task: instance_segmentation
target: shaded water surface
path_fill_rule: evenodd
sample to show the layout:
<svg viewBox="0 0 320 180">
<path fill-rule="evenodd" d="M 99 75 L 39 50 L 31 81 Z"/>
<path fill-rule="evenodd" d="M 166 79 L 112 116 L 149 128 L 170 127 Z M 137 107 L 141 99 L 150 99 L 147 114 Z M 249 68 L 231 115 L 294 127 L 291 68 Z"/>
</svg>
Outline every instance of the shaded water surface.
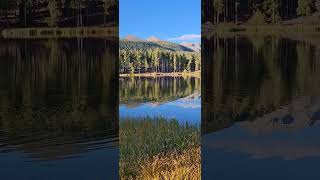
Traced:
<svg viewBox="0 0 320 180">
<path fill-rule="evenodd" d="M 66 39 L 64 40 L 0 40 L 0 170 L 1 168 L 0 179 L 99 179 L 117 179 L 118 169 L 118 78 L 117 74 L 118 42 L 98 39 Z"/>
<path fill-rule="evenodd" d="M 131 78 L 120 78 L 119 86 L 120 88 L 119 92 L 120 100 L 120 115 L 122 118 L 131 117 L 156 117 L 160 116 L 169 119 L 175 119 L 181 122 L 188 122 L 200 124 L 201 102 L 201 98 L 200 94 L 201 84 L 199 78 L 189 77 L 141 77 Z"/>
<path fill-rule="evenodd" d="M 265 37 L 234 37 L 204 39 L 203 61 L 202 112 L 202 173 L 203 179 L 243 179 L 319 179 L 320 175 L 317 172 L 317 166 L 320 162 L 320 64 L 320 41 L 300 41 L 287 38 Z"/>
</svg>

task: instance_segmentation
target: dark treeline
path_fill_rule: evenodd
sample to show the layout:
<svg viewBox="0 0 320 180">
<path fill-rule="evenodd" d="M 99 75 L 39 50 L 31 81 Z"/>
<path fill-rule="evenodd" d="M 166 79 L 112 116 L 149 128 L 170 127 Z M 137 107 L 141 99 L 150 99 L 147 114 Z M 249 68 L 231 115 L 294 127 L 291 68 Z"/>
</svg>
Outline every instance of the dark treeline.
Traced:
<svg viewBox="0 0 320 180">
<path fill-rule="evenodd" d="M 156 48 L 155 49 L 139 50 L 120 50 L 120 73 L 135 73 L 154 72 L 158 72 L 158 73 L 162 72 L 166 73 L 171 72 L 191 72 L 195 71 L 200 70 L 200 66 L 201 62 L 200 53 L 180 51 L 175 51 L 163 50 Z"/>
<path fill-rule="evenodd" d="M 31 41 L 25 40 L 0 40 L 0 151 L 5 151 L 19 149 L 38 159 L 55 159 L 84 152 L 92 148 L 114 146 L 117 140 L 118 134 L 118 41 L 83 39 L 55 40 L 51 39 Z M 97 145 L 90 142 L 92 140 L 104 140 Z"/>
<path fill-rule="evenodd" d="M 215 37 L 204 40 L 204 52 L 202 56 L 204 61 L 202 71 L 203 75 L 202 82 L 202 129 L 203 133 L 208 133 L 216 131 L 232 126 L 235 122 L 244 121 L 254 121 L 259 117 L 268 122 L 275 127 L 285 124 L 294 126 L 299 124 L 294 123 L 303 121 L 300 125 L 311 125 L 318 119 L 319 101 L 315 98 L 319 96 L 320 88 L 319 83 L 313 83 L 319 81 L 320 73 L 320 49 L 319 45 L 313 44 L 275 37 L 252 36 L 247 38 L 234 36 L 223 38 Z M 291 113 L 290 107 L 294 113 L 295 109 L 299 109 L 297 114 Z M 302 101 L 299 95 L 308 97 Z M 269 116 L 267 115 L 279 109 L 279 111 Z M 290 111 L 281 111 L 282 107 L 284 109 L 288 108 Z M 299 119 L 299 116 L 308 118 Z"/>
<path fill-rule="evenodd" d="M 75 27 L 99 25 L 117 25 L 118 19 L 118 0 L 0 0 L 0 27 L 4 28 L 21 27 L 69 27 Z"/>
<path fill-rule="evenodd" d="M 202 17 L 203 22 L 209 21 L 218 24 L 224 22 L 231 22 L 236 24 L 248 21 L 252 16 L 263 21 L 262 17 L 267 22 L 272 23 L 276 23 L 282 20 L 288 20 L 293 19 L 299 17 L 308 16 L 315 13 L 319 14 L 320 10 L 320 0 L 203 0 L 202 7 Z M 258 18 L 254 16 L 255 14 Z"/>
</svg>

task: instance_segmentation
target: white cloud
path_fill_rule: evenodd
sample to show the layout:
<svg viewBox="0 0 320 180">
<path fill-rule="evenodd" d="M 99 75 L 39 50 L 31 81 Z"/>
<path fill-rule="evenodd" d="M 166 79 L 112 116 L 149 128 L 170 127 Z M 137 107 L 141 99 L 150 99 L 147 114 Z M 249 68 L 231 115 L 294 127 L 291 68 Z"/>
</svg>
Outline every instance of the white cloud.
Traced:
<svg viewBox="0 0 320 180">
<path fill-rule="evenodd" d="M 167 40 L 172 41 L 183 41 L 196 39 L 201 38 L 201 35 L 195 34 L 186 34 L 188 35 L 183 35 L 179 37 L 170 38 Z"/>
</svg>

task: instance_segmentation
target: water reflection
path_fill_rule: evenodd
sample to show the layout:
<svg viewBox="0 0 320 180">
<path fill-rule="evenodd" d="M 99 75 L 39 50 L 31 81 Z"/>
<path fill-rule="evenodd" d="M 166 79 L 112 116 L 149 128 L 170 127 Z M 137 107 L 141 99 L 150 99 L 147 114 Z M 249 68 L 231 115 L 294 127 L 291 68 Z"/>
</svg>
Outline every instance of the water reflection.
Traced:
<svg viewBox="0 0 320 180">
<path fill-rule="evenodd" d="M 201 170 L 200 167 L 200 125 L 201 103 L 200 90 L 201 88 L 200 79 L 193 77 L 127 77 L 125 78 L 120 78 L 120 159 L 120 168 L 119 172 L 122 179 L 199 179 Z"/>
<path fill-rule="evenodd" d="M 200 124 L 201 99 L 200 94 L 201 84 L 199 78 L 191 77 L 138 77 L 132 78 L 129 77 L 125 78 L 120 78 L 120 115 L 123 117 L 147 117 L 145 116 L 155 117 L 159 116 L 170 119 L 176 119 L 181 122 L 188 122 Z"/>
<path fill-rule="evenodd" d="M 1 172 L 0 179 L 22 179 L 27 178 L 40 179 L 55 178 L 59 179 L 67 177 L 79 179 L 111 177 L 116 178 L 118 169 L 117 163 L 118 119 L 118 77 L 117 73 L 118 45 L 117 41 L 93 39 L 63 39 L 57 40 L 52 39 L 48 40 L 0 40 L 0 150 Z M 24 173 L 18 174 L 10 173 L 13 169 Z M 73 166 L 69 171 L 62 167 Z M 87 171 L 78 171 L 85 168 Z"/>
<path fill-rule="evenodd" d="M 266 179 L 284 177 L 284 178 L 299 179 L 307 177 L 320 178 L 313 174 L 309 174 L 309 170 L 316 170 L 312 164 L 320 161 L 320 145 L 316 138 L 319 136 L 320 104 L 320 55 L 319 41 L 311 41 L 288 37 L 251 37 L 235 36 L 233 37 L 214 37 L 208 40 L 204 40 L 204 48 L 203 55 L 204 61 L 202 95 L 203 93 L 202 105 L 203 109 L 202 114 L 202 150 L 203 178 L 216 177 L 220 179 L 227 179 L 239 177 L 249 177 L 249 179 Z M 282 168 L 280 175 L 276 172 Z M 270 173 L 266 175 L 266 168 Z M 228 173 L 231 169 L 234 173 Z M 295 175 L 289 173 L 295 171 Z"/>
</svg>

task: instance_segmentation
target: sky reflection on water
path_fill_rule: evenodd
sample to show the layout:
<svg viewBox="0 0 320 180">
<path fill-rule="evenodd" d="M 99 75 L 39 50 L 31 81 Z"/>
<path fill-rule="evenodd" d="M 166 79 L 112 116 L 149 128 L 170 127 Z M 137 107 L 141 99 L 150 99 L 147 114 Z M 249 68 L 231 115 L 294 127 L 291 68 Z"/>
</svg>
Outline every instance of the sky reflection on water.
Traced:
<svg viewBox="0 0 320 180">
<path fill-rule="evenodd" d="M 180 99 L 160 104 L 155 103 L 151 102 L 146 103 L 142 103 L 134 107 L 129 106 L 124 104 L 120 105 L 120 119 L 126 117 L 155 117 L 159 116 L 170 119 L 175 119 L 179 122 L 183 124 L 187 122 L 190 123 L 200 125 L 201 121 L 201 98 L 199 94 L 194 94 L 184 98 L 180 98 Z"/>
</svg>

